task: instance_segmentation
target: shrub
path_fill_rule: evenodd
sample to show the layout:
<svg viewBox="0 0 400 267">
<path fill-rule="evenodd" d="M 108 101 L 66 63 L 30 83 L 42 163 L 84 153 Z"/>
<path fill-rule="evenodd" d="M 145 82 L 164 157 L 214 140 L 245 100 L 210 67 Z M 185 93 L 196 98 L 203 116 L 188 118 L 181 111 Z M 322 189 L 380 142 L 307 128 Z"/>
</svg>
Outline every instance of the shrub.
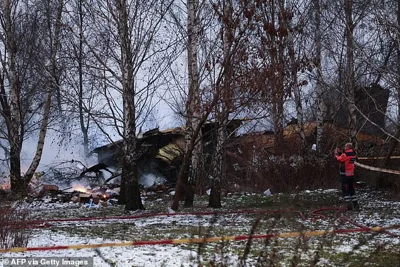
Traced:
<svg viewBox="0 0 400 267">
<path fill-rule="evenodd" d="M 13 247 L 23 247 L 27 246 L 31 231 L 30 231 L 28 223 L 30 216 L 29 212 L 24 208 L 16 206 L 14 207 L 8 206 L 0 207 L 0 248 L 5 249 Z"/>
</svg>

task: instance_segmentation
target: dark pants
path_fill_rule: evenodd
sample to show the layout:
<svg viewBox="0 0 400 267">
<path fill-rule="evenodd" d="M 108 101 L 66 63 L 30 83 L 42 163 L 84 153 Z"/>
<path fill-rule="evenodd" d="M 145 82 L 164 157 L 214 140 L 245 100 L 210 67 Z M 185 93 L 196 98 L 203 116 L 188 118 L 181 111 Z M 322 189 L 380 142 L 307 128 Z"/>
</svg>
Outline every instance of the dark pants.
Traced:
<svg viewBox="0 0 400 267">
<path fill-rule="evenodd" d="M 356 195 L 355 186 L 355 181 L 354 176 L 349 176 L 341 175 L 342 183 L 342 191 L 344 199 L 346 203 L 346 204 L 350 205 L 354 208 L 355 206 L 357 209 L 358 205 L 358 200 Z"/>
</svg>

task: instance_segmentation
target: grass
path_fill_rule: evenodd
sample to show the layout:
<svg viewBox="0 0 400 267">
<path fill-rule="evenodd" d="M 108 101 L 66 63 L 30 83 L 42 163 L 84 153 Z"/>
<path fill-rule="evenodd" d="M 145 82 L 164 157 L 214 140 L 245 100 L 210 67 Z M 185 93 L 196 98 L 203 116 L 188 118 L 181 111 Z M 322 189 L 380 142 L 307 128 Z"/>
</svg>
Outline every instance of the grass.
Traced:
<svg viewBox="0 0 400 267">
<path fill-rule="evenodd" d="M 277 233 L 300 231 L 327 230 L 338 228 L 354 228 L 354 226 L 338 221 L 336 212 L 325 212 L 326 219 L 310 216 L 313 209 L 329 206 L 338 208 L 342 203 L 340 195 L 336 190 L 320 191 L 304 192 L 297 194 L 277 194 L 270 196 L 251 194 L 237 194 L 223 199 L 223 207 L 218 211 L 226 211 L 252 209 L 271 211 L 260 214 L 227 214 L 219 216 L 169 216 L 142 218 L 133 220 L 79 222 L 76 226 L 74 223 L 58 225 L 50 228 L 52 231 L 74 236 L 126 241 L 175 239 L 205 237 Z M 260 240 L 253 240 L 249 246 L 248 241 L 199 244 L 183 244 L 182 248 L 200 252 L 200 257 L 194 260 L 206 266 L 228 266 L 228 256 L 236 255 L 239 259 L 244 256 L 249 266 L 370 266 L 399 267 L 400 257 L 399 245 L 391 245 L 391 239 L 386 236 L 367 233 L 358 234 L 318 236 L 310 238 L 287 238 Z M 46 218 L 97 217 L 122 216 L 133 213 L 127 213 L 119 206 L 94 209 L 82 208 L 60 209 L 42 213 Z M 380 206 L 366 206 L 362 212 L 358 213 L 345 212 L 338 215 L 349 217 L 354 220 L 372 219 L 380 224 L 387 224 L 394 217 L 399 216 L 398 206 L 376 201 Z M 147 210 L 134 213 L 136 215 L 158 213 L 165 213 L 171 202 L 167 196 L 163 200 L 146 201 Z M 207 207 L 207 196 L 196 198 L 193 208 L 184 208 L 179 212 L 216 211 Z M 352 249 L 348 252 L 343 252 L 337 249 L 344 246 Z M 365 203 L 371 203 L 372 199 L 366 194 L 364 198 Z M 305 220 L 301 219 L 300 213 L 306 216 Z"/>
<path fill-rule="evenodd" d="M 330 262 L 334 262 L 338 266 L 359 267 L 370 266 L 393 267 L 399 267 L 400 261 L 400 254 L 387 251 L 371 251 L 373 252 L 359 254 L 351 253 L 338 253 L 334 254 L 330 253 L 323 253 L 323 256 L 327 258 Z"/>
</svg>

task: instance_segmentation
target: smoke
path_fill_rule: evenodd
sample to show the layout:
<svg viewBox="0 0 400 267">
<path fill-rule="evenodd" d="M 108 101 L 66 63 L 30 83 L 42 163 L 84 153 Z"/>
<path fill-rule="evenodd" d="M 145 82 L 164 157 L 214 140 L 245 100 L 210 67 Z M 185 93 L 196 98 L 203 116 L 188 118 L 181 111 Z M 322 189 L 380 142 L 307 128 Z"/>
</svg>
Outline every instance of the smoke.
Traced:
<svg viewBox="0 0 400 267">
<path fill-rule="evenodd" d="M 143 186 L 144 188 L 148 188 L 158 184 L 163 184 L 166 182 L 166 178 L 163 176 L 159 174 L 152 172 L 150 173 L 139 173 L 139 184 Z"/>
<path fill-rule="evenodd" d="M 83 146 L 79 137 L 69 139 L 68 141 L 61 141 L 58 136 L 59 134 L 52 130 L 49 130 L 47 134 L 43 151 L 40 163 L 37 171 L 41 171 L 50 166 L 56 164 L 60 162 L 68 162 L 73 161 L 82 162 L 85 166 L 89 166 L 97 163 L 97 157 L 93 156 L 88 158 L 85 157 L 84 152 Z M 24 173 L 29 167 L 36 152 L 37 142 L 37 138 L 31 137 L 24 142 L 21 153 L 21 169 Z M 82 168 L 82 166 L 77 166 L 78 168 Z"/>
</svg>

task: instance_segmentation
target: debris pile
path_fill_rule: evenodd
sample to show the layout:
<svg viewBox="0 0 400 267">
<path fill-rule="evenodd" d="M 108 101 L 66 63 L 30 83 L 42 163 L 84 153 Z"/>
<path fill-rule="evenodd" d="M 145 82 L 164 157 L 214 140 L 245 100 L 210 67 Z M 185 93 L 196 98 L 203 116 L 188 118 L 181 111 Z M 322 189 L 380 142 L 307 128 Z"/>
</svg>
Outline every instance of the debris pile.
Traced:
<svg viewBox="0 0 400 267">
<path fill-rule="evenodd" d="M 107 165 L 99 163 L 87 168 L 82 164 L 78 165 L 76 160 L 60 164 L 55 167 L 50 167 L 44 171 L 38 172 L 33 177 L 28 185 L 28 196 L 25 200 L 30 203 L 35 202 L 36 204 L 45 203 L 76 203 L 85 206 L 92 207 L 101 205 L 106 206 L 117 203 L 120 192 L 121 182 L 121 175 L 119 170 L 109 170 Z M 139 182 L 142 198 L 145 199 L 159 198 L 163 196 L 168 196 L 170 192 L 175 186 L 163 176 L 151 168 L 148 170 L 139 172 Z M 7 184 L 3 181 L 0 185 L 0 197 L 2 193 L 2 186 Z M 7 189 L 11 192 L 8 185 Z"/>
<path fill-rule="evenodd" d="M 56 185 L 43 184 L 39 193 L 31 194 L 27 201 L 31 202 L 36 201 L 48 203 L 75 203 L 91 208 L 105 206 L 109 206 L 117 204 L 120 191 L 120 185 L 114 184 L 103 185 L 92 188 L 83 184 L 74 183 L 73 186 L 63 189 Z M 169 196 L 174 189 L 174 184 L 156 184 L 150 187 L 141 187 L 141 194 L 143 199 L 159 198 L 161 196 Z"/>
<path fill-rule="evenodd" d="M 99 205 L 108 206 L 116 202 L 119 195 L 120 188 L 112 185 L 108 186 L 100 186 L 93 188 L 79 184 L 75 184 L 74 186 L 61 190 L 58 185 L 52 185 L 44 184 L 41 188 L 40 192 L 36 194 L 30 196 L 29 201 L 42 201 L 48 203 L 65 203 L 69 202 L 73 203 Z"/>
</svg>

